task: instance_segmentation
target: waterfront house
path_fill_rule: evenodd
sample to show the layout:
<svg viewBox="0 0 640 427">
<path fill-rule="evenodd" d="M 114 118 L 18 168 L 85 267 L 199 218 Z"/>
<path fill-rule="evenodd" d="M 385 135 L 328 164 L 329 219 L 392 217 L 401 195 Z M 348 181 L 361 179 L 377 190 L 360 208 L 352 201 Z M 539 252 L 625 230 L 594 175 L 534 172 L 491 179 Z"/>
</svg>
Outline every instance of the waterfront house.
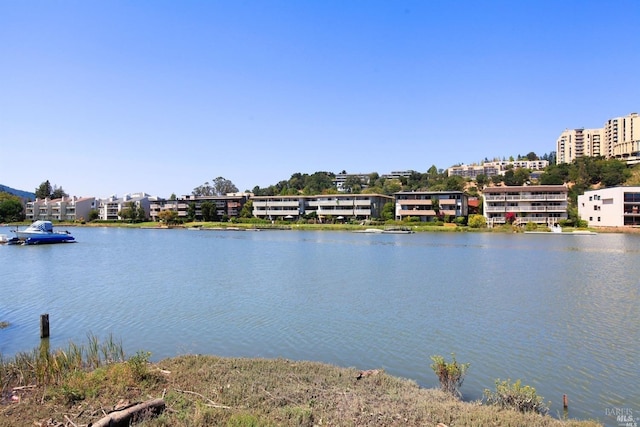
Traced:
<svg viewBox="0 0 640 427">
<path fill-rule="evenodd" d="M 177 212 L 179 219 L 188 220 L 190 213 L 190 209 L 195 219 L 199 221 L 203 220 L 202 207 L 205 202 L 209 202 L 215 206 L 215 212 L 218 219 L 239 217 L 242 208 L 251 194 L 249 193 L 231 193 L 233 194 L 206 196 L 184 195 L 173 200 L 159 199 L 155 200 L 150 203 L 150 218 L 154 221 L 158 221 L 158 214 L 164 210 L 171 210 Z"/>
<path fill-rule="evenodd" d="M 354 219 L 361 220 L 376 218 L 380 217 L 383 207 L 386 203 L 393 202 L 394 197 L 378 194 L 332 194 L 328 195 L 300 196 L 252 196 L 253 206 L 253 215 L 259 218 L 275 220 L 280 219 L 294 220 L 304 216 L 315 216 L 321 221 Z"/>
<path fill-rule="evenodd" d="M 551 226 L 568 217 L 567 211 L 568 203 L 568 188 L 563 185 L 535 185 L 533 186 L 510 186 L 488 187 L 483 190 L 484 201 L 483 208 L 485 217 L 489 226 L 507 223 L 507 213 L 513 213 L 516 218 L 516 224 L 525 224 L 529 222 Z"/>
<path fill-rule="evenodd" d="M 583 195 L 577 196 L 578 212 L 581 219 L 587 221 L 589 226 L 609 226 L 613 227 L 634 226 L 640 226 L 640 187 L 636 186 L 632 187 L 616 187 L 585 191 Z"/>
<path fill-rule="evenodd" d="M 395 216 L 396 220 L 402 220 L 410 217 L 417 218 L 423 222 L 431 221 L 445 216 L 454 217 L 466 217 L 468 214 L 468 196 L 460 191 L 417 191 L 415 192 L 399 192 L 394 194 L 395 198 Z"/>
<path fill-rule="evenodd" d="M 25 218 L 32 221 L 38 220 L 59 221 L 82 221 L 88 219 L 90 211 L 96 208 L 95 198 L 90 197 L 79 198 L 75 197 L 64 197 L 57 199 L 37 199 L 26 203 L 25 208 Z"/>
</svg>

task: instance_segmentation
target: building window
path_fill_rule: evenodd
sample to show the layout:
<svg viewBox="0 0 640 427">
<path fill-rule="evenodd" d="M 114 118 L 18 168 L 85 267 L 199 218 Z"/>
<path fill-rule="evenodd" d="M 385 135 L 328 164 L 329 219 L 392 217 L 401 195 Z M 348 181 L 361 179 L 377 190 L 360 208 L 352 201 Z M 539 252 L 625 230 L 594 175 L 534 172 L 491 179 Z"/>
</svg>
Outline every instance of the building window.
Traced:
<svg viewBox="0 0 640 427">
<path fill-rule="evenodd" d="M 600 222 L 601 218 L 599 217 L 597 217 L 597 222 Z"/>
</svg>

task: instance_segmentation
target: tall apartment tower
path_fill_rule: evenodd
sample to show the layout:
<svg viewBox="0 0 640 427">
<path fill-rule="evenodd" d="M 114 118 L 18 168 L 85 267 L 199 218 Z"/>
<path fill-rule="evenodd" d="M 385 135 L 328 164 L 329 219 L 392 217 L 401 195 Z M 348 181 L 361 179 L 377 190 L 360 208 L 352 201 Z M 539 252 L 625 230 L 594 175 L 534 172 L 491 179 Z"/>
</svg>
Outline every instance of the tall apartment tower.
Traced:
<svg viewBox="0 0 640 427">
<path fill-rule="evenodd" d="M 640 116 L 636 113 L 632 113 L 626 116 L 608 119 L 604 126 L 604 132 L 605 144 L 607 148 L 607 157 L 614 158 L 625 161 L 629 164 L 635 164 L 640 163 Z"/>
<path fill-rule="evenodd" d="M 585 156 L 602 156 L 608 159 L 615 158 L 624 161 L 629 165 L 640 163 L 640 116 L 636 113 L 632 113 L 626 116 L 609 119 L 602 128 L 594 129 L 582 129 L 566 130 L 562 132 L 556 143 L 556 164 L 570 163 L 577 158 Z"/>
<path fill-rule="evenodd" d="M 605 155 L 602 151 L 602 144 L 603 129 L 580 129 L 566 130 L 562 132 L 556 143 L 556 164 L 566 163 L 570 163 L 577 158 L 585 156 L 598 156 Z"/>
</svg>

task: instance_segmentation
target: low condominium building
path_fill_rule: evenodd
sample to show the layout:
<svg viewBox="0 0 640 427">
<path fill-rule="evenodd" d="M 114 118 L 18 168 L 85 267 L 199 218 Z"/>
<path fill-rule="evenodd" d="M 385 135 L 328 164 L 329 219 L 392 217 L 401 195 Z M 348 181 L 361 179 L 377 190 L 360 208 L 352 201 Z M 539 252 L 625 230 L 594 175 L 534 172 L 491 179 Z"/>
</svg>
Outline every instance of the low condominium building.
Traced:
<svg viewBox="0 0 640 427">
<path fill-rule="evenodd" d="M 503 224 L 507 222 L 507 213 L 515 214 L 517 224 L 525 224 L 529 222 L 552 225 L 563 219 L 567 219 L 568 195 L 568 188 L 563 185 L 543 185 L 539 186 L 510 186 L 490 187 L 483 189 L 484 201 L 484 215 L 489 226 L 497 224 Z"/>
<path fill-rule="evenodd" d="M 545 169 L 550 163 L 546 160 L 517 160 L 513 161 L 497 161 L 485 162 L 481 165 L 461 165 L 448 168 L 447 171 L 449 176 L 461 176 L 465 178 L 476 179 L 478 175 L 484 175 L 490 177 L 500 175 L 504 175 L 506 171 L 512 168 L 524 168 L 533 171 L 540 171 Z"/>
<path fill-rule="evenodd" d="M 585 191 L 584 195 L 579 195 L 577 200 L 578 206 L 578 213 L 581 219 L 587 221 L 589 226 L 595 227 L 600 226 L 620 227 L 627 226 L 640 226 L 640 187 L 615 187 L 596 190 Z"/>
<path fill-rule="evenodd" d="M 468 196 L 460 191 L 442 191 L 432 192 L 426 191 L 424 192 L 401 192 L 395 193 L 395 216 L 396 220 L 402 220 L 408 218 L 419 218 L 421 222 L 426 222 L 441 218 L 445 216 L 455 217 L 468 216 Z"/>
<path fill-rule="evenodd" d="M 145 193 L 133 193 L 131 194 L 126 194 L 120 198 L 114 195 L 105 199 L 99 199 L 97 202 L 97 208 L 100 220 L 111 220 L 109 221 L 121 220 L 120 212 L 124 209 L 132 205 L 138 208 L 142 208 L 145 213 L 145 217 L 148 218 L 150 213 L 150 201 L 151 197 Z"/>
<path fill-rule="evenodd" d="M 57 199 L 37 199 L 34 201 L 30 201 L 25 204 L 25 218 L 32 221 L 38 220 L 61 221 L 83 221 L 88 220 L 90 211 L 96 208 L 96 203 L 93 197 L 80 198 L 76 197 L 64 197 Z"/>
<path fill-rule="evenodd" d="M 371 219 L 380 217 L 384 205 L 389 202 L 393 202 L 393 197 L 379 194 L 329 194 L 331 195 L 297 196 L 255 196 L 251 198 L 253 205 L 253 215 L 259 218 L 275 220 L 280 219 L 297 219 L 303 216 L 315 216 L 322 221 L 332 219 L 344 220 L 349 219 Z"/>
<path fill-rule="evenodd" d="M 214 206 L 215 212 L 215 216 L 219 219 L 238 217 L 243 207 L 250 195 L 249 193 L 233 193 L 235 194 L 208 196 L 201 196 L 187 195 L 171 200 L 159 199 L 150 203 L 150 216 L 152 220 L 158 221 L 158 215 L 161 211 L 168 210 L 177 212 L 179 219 L 186 219 L 190 217 L 198 221 L 203 220 L 203 204 L 210 203 Z"/>
</svg>

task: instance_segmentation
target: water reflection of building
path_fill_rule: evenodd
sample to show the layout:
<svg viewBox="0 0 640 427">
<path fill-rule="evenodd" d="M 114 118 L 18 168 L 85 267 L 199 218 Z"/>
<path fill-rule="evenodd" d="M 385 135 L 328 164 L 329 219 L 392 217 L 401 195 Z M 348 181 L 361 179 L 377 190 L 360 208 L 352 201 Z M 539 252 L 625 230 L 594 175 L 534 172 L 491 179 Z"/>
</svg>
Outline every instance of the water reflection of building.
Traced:
<svg viewBox="0 0 640 427">
<path fill-rule="evenodd" d="M 586 220 L 589 226 L 610 226 L 614 227 L 623 226 L 640 226 L 640 187 L 617 187 L 586 191 L 583 195 L 578 195 L 578 212 L 582 220 Z"/>
</svg>

